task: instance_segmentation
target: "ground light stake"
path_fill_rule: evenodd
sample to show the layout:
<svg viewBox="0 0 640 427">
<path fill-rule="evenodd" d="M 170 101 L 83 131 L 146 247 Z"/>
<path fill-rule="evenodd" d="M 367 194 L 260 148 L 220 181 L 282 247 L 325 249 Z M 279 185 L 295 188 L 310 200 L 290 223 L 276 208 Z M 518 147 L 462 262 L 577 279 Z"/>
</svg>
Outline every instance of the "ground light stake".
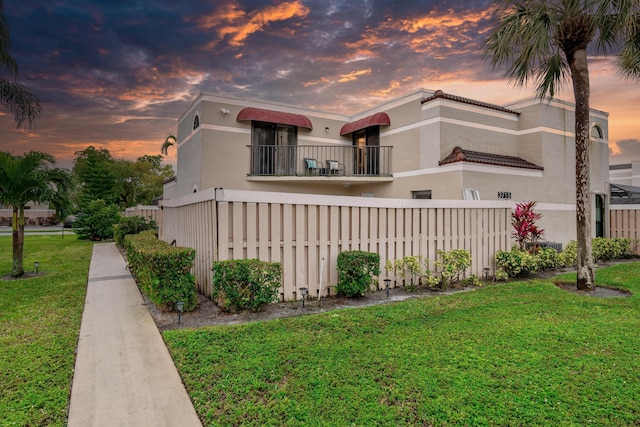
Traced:
<svg viewBox="0 0 640 427">
<path fill-rule="evenodd" d="M 182 301 L 180 301 L 176 303 L 176 308 L 178 311 L 178 324 L 182 323 L 181 322 L 181 315 L 183 311 L 184 307 L 184 302 Z"/>
<path fill-rule="evenodd" d="M 305 304 L 305 300 L 308 293 L 308 288 L 306 287 L 302 287 L 300 288 L 299 289 L 301 294 L 302 300 L 302 308 L 304 308 Z"/>
<path fill-rule="evenodd" d="M 388 299 L 389 296 L 389 292 L 391 279 L 387 279 L 389 278 L 385 279 L 384 278 L 386 293 Z"/>
</svg>

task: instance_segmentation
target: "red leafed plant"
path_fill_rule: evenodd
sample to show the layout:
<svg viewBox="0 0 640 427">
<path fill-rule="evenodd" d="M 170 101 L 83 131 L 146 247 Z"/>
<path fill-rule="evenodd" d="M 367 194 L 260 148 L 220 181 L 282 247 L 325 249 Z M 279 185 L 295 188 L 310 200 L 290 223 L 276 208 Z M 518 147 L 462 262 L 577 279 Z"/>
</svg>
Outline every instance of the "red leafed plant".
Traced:
<svg viewBox="0 0 640 427">
<path fill-rule="evenodd" d="M 534 223 L 542 217 L 542 215 L 533 211 L 533 209 L 537 202 L 533 201 L 528 202 L 517 203 L 515 209 L 512 213 L 512 224 L 514 231 L 512 234 L 521 249 L 524 249 L 526 242 L 535 243 L 540 239 L 544 232 L 544 230 L 540 228 Z"/>
</svg>

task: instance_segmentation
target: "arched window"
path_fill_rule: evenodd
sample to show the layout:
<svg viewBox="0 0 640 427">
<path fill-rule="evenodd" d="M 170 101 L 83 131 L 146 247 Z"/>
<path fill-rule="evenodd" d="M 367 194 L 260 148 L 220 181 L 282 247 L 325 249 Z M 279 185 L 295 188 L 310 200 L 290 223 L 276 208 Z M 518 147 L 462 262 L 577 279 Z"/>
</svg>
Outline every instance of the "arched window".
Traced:
<svg viewBox="0 0 640 427">
<path fill-rule="evenodd" d="M 602 129 L 598 123 L 592 125 L 591 132 L 591 137 L 595 139 L 604 139 L 604 133 Z"/>
<path fill-rule="evenodd" d="M 200 126 L 199 117 L 197 113 L 194 118 L 193 126 L 193 130 L 197 129 Z"/>
</svg>

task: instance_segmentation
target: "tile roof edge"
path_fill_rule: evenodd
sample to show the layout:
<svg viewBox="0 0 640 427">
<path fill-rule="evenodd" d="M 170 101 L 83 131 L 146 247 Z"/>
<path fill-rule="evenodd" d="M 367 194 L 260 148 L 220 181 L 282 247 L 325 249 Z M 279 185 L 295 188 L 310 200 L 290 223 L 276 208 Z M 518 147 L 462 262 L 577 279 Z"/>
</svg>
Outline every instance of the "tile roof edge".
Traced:
<svg viewBox="0 0 640 427">
<path fill-rule="evenodd" d="M 431 97 L 421 99 L 421 104 L 424 104 L 433 100 L 438 99 L 444 99 L 467 104 L 481 107 L 495 110 L 520 116 L 519 112 L 497 105 L 458 96 L 445 93 L 441 90 L 436 90 Z"/>
</svg>

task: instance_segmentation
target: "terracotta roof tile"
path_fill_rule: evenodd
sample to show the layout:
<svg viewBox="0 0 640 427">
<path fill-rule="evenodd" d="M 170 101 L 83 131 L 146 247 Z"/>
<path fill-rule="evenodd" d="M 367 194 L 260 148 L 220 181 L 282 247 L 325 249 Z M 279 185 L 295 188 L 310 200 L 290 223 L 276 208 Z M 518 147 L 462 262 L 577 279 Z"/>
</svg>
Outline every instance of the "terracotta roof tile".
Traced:
<svg viewBox="0 0 640 427">
<path fill-rule="evenodd" d="M 468 150 L 464 150 L 460 147 L 456 146 L 453 150 L 451 154 L 438 163 L 441 165 L 450 164 L 458 162 L 467 162 L 483 164 L 517 168 L 539 170 L 544 170 L 544 168 L 527 161 L 521 158 L 517 157 L 501 155 L 481 152 Z"/>
<path fill-rule="evenodd" d="M 438 99 L 445 99 L 449 100 L 468 104 L 478 106 L 512 114 L 519 115 L 520 113 L 516 111 L 505 108 L 504 107 L 475 100 L 445 93 L 441 90 L 436 90 L 432 96 L 421 100 L 421 104 L 424 104 L 433 100 Z"/>
</svg>

